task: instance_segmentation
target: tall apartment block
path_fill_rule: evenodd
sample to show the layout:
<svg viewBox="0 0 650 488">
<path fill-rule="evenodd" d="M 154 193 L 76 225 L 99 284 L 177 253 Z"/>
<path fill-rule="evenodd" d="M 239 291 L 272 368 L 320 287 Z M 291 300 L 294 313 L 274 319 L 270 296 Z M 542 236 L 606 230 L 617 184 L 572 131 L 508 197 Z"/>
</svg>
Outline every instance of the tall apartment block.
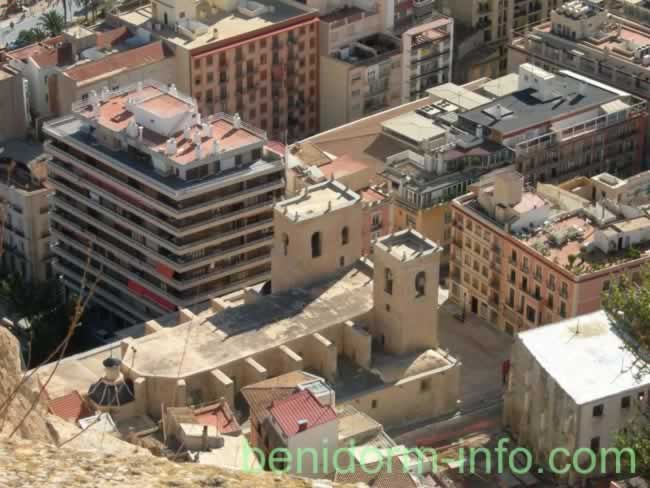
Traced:
<svg viewBox="0 0 650 488">
<path fill-rule="evenodd" d="M 514 37 L 509 47 L 508 69 L 513 70 L 522 63 L 529 62 L 550 71 L 569 69 L 644 98 L 650 95 L 650 28 L 645 24 L 610 14 L 594 3 L 576 0 L 565 4 L 552 12 L 550 21 L 538 25 L 525 34 Z"/>
<path fill-rule="evenodd" d="M 448 82 L 452 77 L 452 50 L 454 34 L 454 20 L 450 17 L 429 15 L 421 24 L 412 26 L 413 19 L 395 26 L 390 3 L 378 1 L 367 5 L 339 8 L 321 17 L 321 129 L 330 129 L 425 96 L 427 89 Z"/>
<path fill-rule="evenodd" d="M 2 249 L 1 256 L 2 270 L 7 273 L 19 275 L 27 282 L 41 282 L 51 277 L 50 258 L 50 234 L 48 226 L 48 197 L 51 192 L 46 183 L 47 171 L 45 158 L 35 145 L 17 140 L 13 140 L 0 146 L 4 150 L 0 156 L 0 203 L 1 233 L 0 237 Z"/>
<path fill-rule="evenodd" d="M 510 169 L 503 169 L 481 179 L 468 193 L 452 202 L 454 233 L 451 249 L 450 296 L 464 307 L 466 313 L 476 314 L 511 333 L 596 311 L 601 308 L 601 294 L 607 291 L 615 277 L 624 275 L 638 281 L 642 269 L 650 260 L 650 220 L 647 210 L 649 201 L 647 191 L 650 174 L 646 172 L 625 180 L 606 173 L 573 179 L 560 185 L 538 183 L 535 188 L 526 187 L 522 176 Z"/>
<path fill-rule="evenodd" d="M 112 92 L 91 93 L 88 100 L 75 103 L 72 114 L 47 123 L 43 129 L 50 139 L 45 148 L 52 156 L 49 168 L 49 182 L 55 190 L 50 218 L 56 261 L 54 268 L 69 289 L 79 289 L 84 271 L 88 282 L 100 278 L 99 286 L 93 299 L 126 323 L 146 320 L 170 311 L 204 302 L 215 297 L 270 278 L 270 251 L 273 231 L 272 204 L 284 190 L 282 155 L 269 150 L 265 132 L 244 123 L 238 115 L 232 116 L 221 113 L 202 118 L 196 101 L 179 93 L 175 87 L 151 82 L 140 83 Z"/>
<path fill-rule="evenodd" d="M 562 0 L 461 0 L 449 2 L 449 10 L 458 23 L 458 34 L 456 44 L 456 60 L 454 78 L 455 83 L 465 83 L 481 77 L 495 78 L 506 73 L 507 63 L 508 41 L 512 38 L 513 32 L 523 30 L 547 18 L 553 8 L 562 3 Z"/>
<path fill-rule="evenodd" d="M 212 2 L 189 2 L 181 0 L 164 1 L 154 0 L 151 4 L 113 17 L 110 21 L 148 31 L 154 37 L 163 40 L 172 47 L 176 60 L 176 77 L 178 89 L 196 99 L 201 113 L 208 114 L 219 112 L 238 113 L 243 120 L 267 132 L 276 140 L 296 140 L 319 131 L 319 105 L 318 12 L 300 3 L 289 0 L 220 0 Z"/>
</svg>

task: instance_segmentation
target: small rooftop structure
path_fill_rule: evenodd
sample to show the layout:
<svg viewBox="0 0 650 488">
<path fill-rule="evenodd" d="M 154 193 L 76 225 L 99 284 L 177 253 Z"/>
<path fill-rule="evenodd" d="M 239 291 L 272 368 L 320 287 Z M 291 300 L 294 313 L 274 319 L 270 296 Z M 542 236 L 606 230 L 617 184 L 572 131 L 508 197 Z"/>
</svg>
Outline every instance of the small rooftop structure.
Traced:
<svg viewBox="0 0 650 488">
<path fill-rule="evenodd" d="M 53 414 L 66 420 L 76 423 L 81 419 L 91 416 L 93 413 L 81 396 L 76 390 L 68 394 L 49 400 L 48 405 L 48 411 Z"/>
<path fill-rule="evenodd" d="M 416 112 L 410 112 L 386 121 L 382 123 L 382 128 L 389 134 L 393 133 L 398 135 L 401 139 L 405 139 L 410 141 L 417 146 L 429 141 L 439 138 L 444 138 L 446 133 L 446 129 L 435 124 L 431 119 Z"/>
<path fill-rule="evenodd" d="M 482 105 L 489 103 L 490 99 L 466 88 L 452 83 L 446 83 L 428 89 L 427 92 L 432 99 L 442 99 L 447 100 L 455 104 L 463 110 L 471 110 Z"/>
<path fill-rule="evenodd" d="M 394 257 L 402 261 L 411 260 L 427 255 L 439 252 L 442 252 L 442 247 L 432 241 L 427 239 L 418 232 L 411 229 L 407 229 L 402 231 L 385 236 L 379 239 L 377 243 L 377 248 L 386 251 Z"/>
<path fill-rule="evenodd" d="M 599 311 L 520 333 L 518 337 L 540 365 L 578 405 L 585 404 L 630 390 L 650 385 L 650 374 L 643 374 L 638 378 L 640 371 L 635 367 L 636 359 L 633 353 L 628 351 L 604 311 Z"/>
<path fill-rule="evenodd" d="M 383 59 L 387 59 L 400 53 L 401 43 L 399 39 L 388 34 L 382 33 L 375 33 L 368 36 L 361 38 L 350 44 L 340 48 L 332 54 L 333 56 L 342 61 L 352 64 L 374 64 Z"/>
<path fill-rule="evenodd" d="M 88 391 L 88 397 L 97 407 L 121 407 L 128 403 L 133 401 L 135 397 L 132 382 L 123 378 L 120 372 L 121 359 L 110 357 L 103 361 L 105 372 L 104 376 L 90 387 Z"/>
</svg>

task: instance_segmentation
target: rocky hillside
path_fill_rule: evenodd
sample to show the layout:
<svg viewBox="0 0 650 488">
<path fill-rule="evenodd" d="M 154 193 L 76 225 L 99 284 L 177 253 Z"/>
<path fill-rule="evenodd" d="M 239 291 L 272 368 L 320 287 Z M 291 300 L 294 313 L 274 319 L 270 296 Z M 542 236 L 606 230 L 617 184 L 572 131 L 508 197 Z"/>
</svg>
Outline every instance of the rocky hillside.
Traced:
<svg viewBox="0 0 650 488">
<path fill-rule="evenodd" d="M 147 451 L 113 437 L 88 431 L 76 437 L 80 430 L 75 426 L 49 415 L 43 402 L 38 401 L 33 411 L 25 420 L 12 438 L 7 438 L 38 396 L 38 385 L 31 381 L 19 389 L 5 414 L 4 426 L 0 414 L 0 488 L 43 488 L 54 487 L 77 488 L 88 487 L 109 488 L 113 487 L 156 488 L 160 487 L 193 488 L 210 487 L 233 488 L 305 488 L 319 486 L 310 481 L 270 474 L 248 474 L 193 464 L 179 464 L 153 456 Z M 19 354 L 15 338 L 5 329 L 0 326 L 0 406 L 15 389 L 21 378 Z M 57 446 L 62 443 L 67 444 L 62 449 Z"/>
</svg>

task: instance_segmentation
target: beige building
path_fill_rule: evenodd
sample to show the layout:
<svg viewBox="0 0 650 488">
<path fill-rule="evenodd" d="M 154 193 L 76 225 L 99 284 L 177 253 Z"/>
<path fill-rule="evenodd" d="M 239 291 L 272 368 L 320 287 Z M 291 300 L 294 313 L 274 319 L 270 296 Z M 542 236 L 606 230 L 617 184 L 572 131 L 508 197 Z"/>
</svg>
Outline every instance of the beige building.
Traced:
<svg viewBox="0 0 650 488">
<path fill-rule="evenodd" d="M 461 0 L 448 2 L 448 7 L 458 26 L 458 34 L 456 38 L 456 51 L 454 67 L 454 83 L 465 83 L 484 76 L 496 78 L 505 74 L 508 66 L 508 43 L 514 34 L 548 18 L 552 9 L 561 4 L 562 0 Z"/>
<path fill-rule="evenodd" d="M 26 135 L 30 120 L 29 109 L 29 100 L 26 83 L 18 71 L 8 64 L 0 65 L 0 105 L 3 115 L 0 119 L 0 143 L 11 139 L 22 138 Z"/>
<path fill-rule="evenodd" d="M 538 184 L 535 190 L 525 188 L 521 175 L 504 168 L 484 177 L 471 188 L 472 192 L 456 199 L 452 202 L 454 232 L 451 249 L 451 278 L 450 297 L 462 305 L 467 312 L 478 315 L 510 333 L 521 331 L 599 310 L 601 306 L 601 294 L 609 289 L 613 279 L 625 275 L 634 280 L 639 279 L 642 266 L 649 262 L 650 222 L 646 209 L 649 197 L 645 191 L 648 175 L 633 177 L 627 182 L 607 174 L 573 180 L 561 185 Z M 617 187 L 626 187 L 630 190 L 626 194 L 617 193 Z"/>
<path fill-rule="evenodd" d="M 2 235 L 2 267 L 4 272 L 20 274 L 25 281 L 41 282 L 51 277 L 50 234 L 48 224 L 48 198 L 51 192 L 46 181 L 47 177 L 46 160 L 39 147 L 14 139 L 0 146 L 0 197 L 2 204 L 0 215 L 2 219 L 1 231 Z"/>
<path fill-rule="evenodd" d="M 349 404 L 379 422 L 389 425 L 451 413 L 458 407 L 460 363 L 438 347 L 437 308 L 439 246 L 410 230 L 384 237 L 375 244 L 374 263 L 361 258 L 360 226 L 361 210 L 357 195 L 336 182 L 327 182 L 298 197 L 281 202 L 274 210 L 279 226 L 274 238 L 273 271 L 294 271 L 291 279 L 274 286 L 271 295 L 250 288 L 235 296 L 212 300 L 210 309 L 184 309 L 125 332 L 145 336 L 133 339 L 129 338 L 75 359 L 58 369 L 48 389 L 53 398 L 74 390 L 84 392 L 100 357 L 110 353 L 121 359 L 121 371 L 126 381 L 133 381 L 134 411 L 159 419 L 161 405 L 178 406 L 207 402 L 223 397 L 232 405 L 243 387 L 296 370 L 315 371 L 333 385 L 339 404 Z M 342 219 L 328 219 L 330 215 L 341 213 Z M 346 260 L 340 263 L 341 252 Z"/>
<path fill-rule="evenodd" d="M 650 375 L 639 370 L 636 356 L 626 348 L 604 312 L 600 311 L 559 322 L 517 335 L 511 354 L 511 366 L 504 401 L 503 422 L 518 443 L 530 449 L 535 463 L 543 468 L 546 473 L 553 473 L 570 484 L 584 483 L 584 478 L 602 476 L 600 449 L 614 448 L 616 433 L 636 414 L 648 408 L 650 395 Z M 577 449 L 590 449 L 596 451 L 597 466 L 595 470 L 584 469 L 590 463 L 584 451 L 578 458 L 586 475 L 580 475 L 573 468 L 561 475 L 557 472 L 574 463 L 572 456 Z M 607 469 L 614 474 L 616 456 L 609 455 Z M 555 471 L 549 463 L 552 452 Z M 629 454 L 621 453 L 621 458 L 624 462 Z"/>
<path fill-rule="evenodd" d="M 514 37 L 509 47 L 508 60 L 508 69 L 513 72 L 521 63 L 528 62 L 550 71 L 569 69 L 646 99 L 650 93 L 650 51 L 646 48 L 650 41 L 650 30 L 645 23 L 612 15 L 604 10 L 585 1 L 572 1 L 551 12 L 550 21 L 542 23 L 525 33 Z"/>
<path fill-rule="evenodd" d="M 272 139 L 296 141 L 319 131 L 319 30 L 318 12 L 302 3 L 291 0 L 272 0 L 240 1 L 226 0 L 193 2 L 188 0 L 155 0 L 150 4 L 111 15 L 109 21 L 117 25 L 125 25 L 161 40 L 173 50 L 176 62 L 176 82 L 179 89 L 196 99 L 200 112 L 207 115 L 222 112 L 239 114 L 244 121 L 267 132 Z"/>
<path fill-rule="evenodd" d="M 245 124 L 237 115 L 218 114 L 202 118 L 195 100 L 179 93 L 175 87 L 147 81 L 112 91 L 91 92 L 87 100 L 75 103 L 72 114 L 46 124 L 45 131 L 50 139 L 45 148 L 53 156 L 49 166 L 49 180 L 55 191 L 50 225 L 55 239 L 56 269 L 69 289 L 79 289 L 88 252 L 93 259 L 88 274 L 94 279 L 101 278 L 94 300 L 126 323 L 140 322 L 180 308 L 185 308 L 266 280 L 270 277 L 270 251 L 273 231 L 272 204 L 284 189 L 282 155 L 268 149 L 266 132 Z"/>
</svg>

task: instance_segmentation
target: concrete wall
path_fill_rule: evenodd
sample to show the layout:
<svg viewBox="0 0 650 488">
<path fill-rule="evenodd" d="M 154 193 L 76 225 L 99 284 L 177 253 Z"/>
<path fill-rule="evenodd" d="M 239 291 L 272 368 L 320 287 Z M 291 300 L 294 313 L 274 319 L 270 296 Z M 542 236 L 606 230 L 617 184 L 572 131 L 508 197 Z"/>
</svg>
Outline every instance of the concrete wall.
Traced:
<svg viewBox="0 0 650 488">
<path fill-rule="evenodd" d="M 338 421 L 334 420 L 329 422 L 309 428 L 304 432 L 296 434 L 288 439 L 288 443 L 287 447 L 292 454 L 292 458 L 296 460 L 292 465 L 292 472 L 297 475 L 310 477 L 323 478 L 323 473 L 329 472 L 333 472 L 333 459 L 337 445 L 338 433 Z M 296 465 L 299 449 L 304 449 L 306 448 L 314 448 L 318 454 L 317 457 L 317 469 L 314 471 L 314 461 L 311 453 L 304 451 L 300 456 L 302 463 L 300 471 Z M 323 450 L 327 447 L 327 451 Z"/>
<path fill-rule="evenodd" d="M 320 98 L 320 128 L 322 132 L 344 124 L 351 121 L 348 116 L 349 105 L 350 79 L 350 65 L 349 64 L 329 56 L 321 56 L 320 61 L 320 85 L 321 89 Z M 360 80 L 358 89 L 361 89 L 361 80 Z"/>
<path fill-rule="evenodd" d="M 10 74 L 0 69 L 0 108 L 2 112 L 0 119 L 0 143 L 7 140 L 15 138 L 22 138 L 26 135 L 28 122 L 26 116 L 26 101 L 24 96 L 23 83 L 22 77 L 18 74 Z"/>
<path fill-rule="evenodd" d="M 387 427 L 449 414 L 457 411 L 460 394 L 460 371 L 461 365 L 457 364 L 441 371 L 431 371 L 404 379 L 394 384 L 373 391 L 363 392 L 359 395 L 341 402 L 343 404 L 349 404 L 381 423 Z"/>
</svg>

